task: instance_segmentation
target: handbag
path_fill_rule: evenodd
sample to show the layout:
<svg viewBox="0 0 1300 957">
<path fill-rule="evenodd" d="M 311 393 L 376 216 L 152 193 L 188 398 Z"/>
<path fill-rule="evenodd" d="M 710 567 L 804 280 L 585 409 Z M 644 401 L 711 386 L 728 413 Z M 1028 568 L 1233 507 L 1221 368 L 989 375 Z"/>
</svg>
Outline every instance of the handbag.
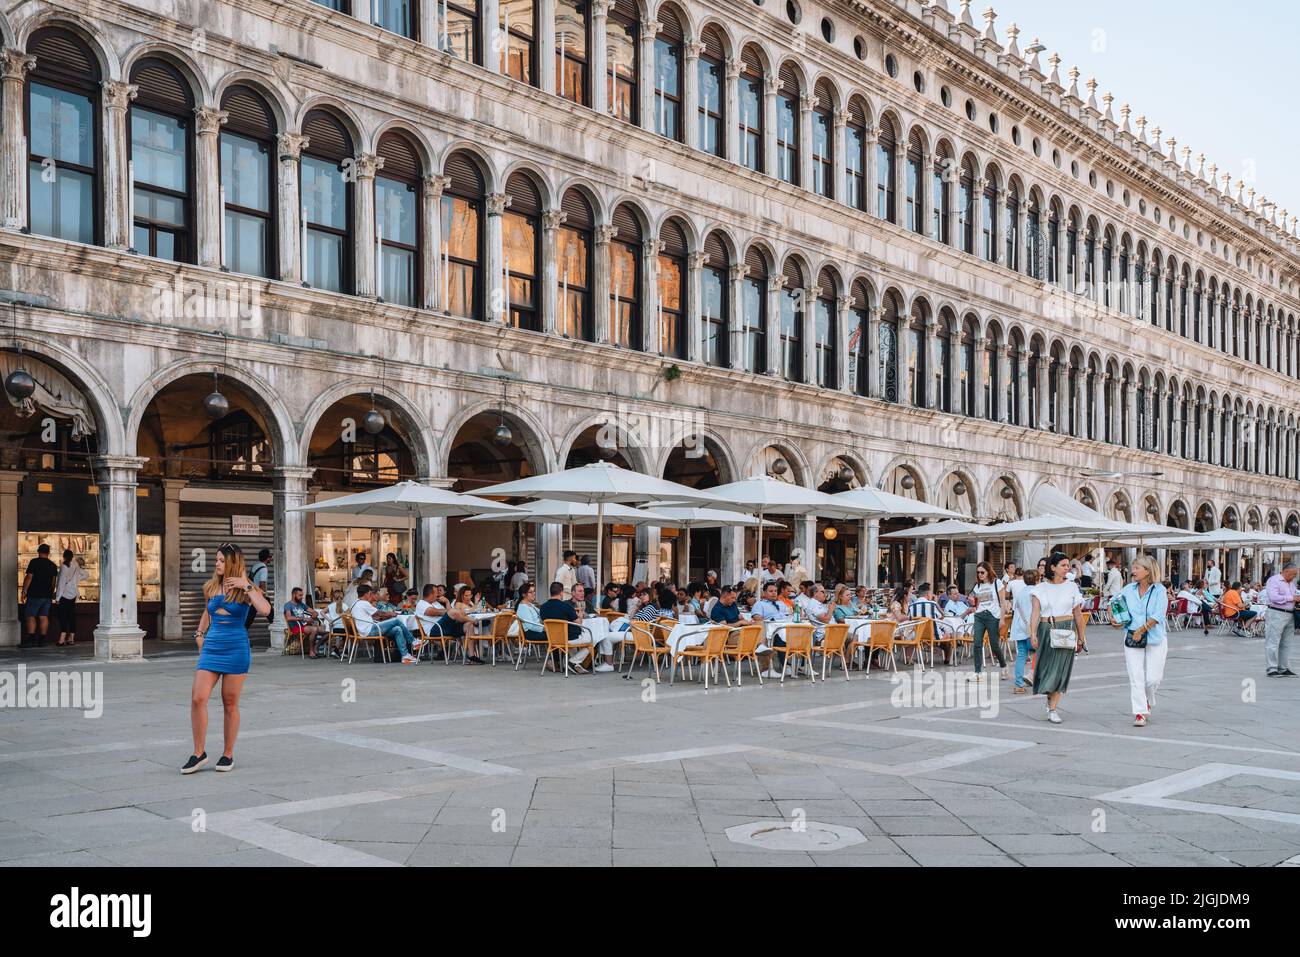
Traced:
<svg viewBox="0 0 1300 957">
<path fill-rule="evenodd" d="M 1053 628 L 1049 630 L 1049 647 L 1057 649 L 1076 648 L 1077 642 L 1073 629 L 1061 629 Z"/>
<path fill-rule="evenodd" d="M 1125 631 L 1124 646 L 1128 648 L 1143 649 L 1147 647 L 1147 637 L 1145 633 L 1139 638 L 1134 638 L 1134 632 L 1130 631 Z"/>
</svg>

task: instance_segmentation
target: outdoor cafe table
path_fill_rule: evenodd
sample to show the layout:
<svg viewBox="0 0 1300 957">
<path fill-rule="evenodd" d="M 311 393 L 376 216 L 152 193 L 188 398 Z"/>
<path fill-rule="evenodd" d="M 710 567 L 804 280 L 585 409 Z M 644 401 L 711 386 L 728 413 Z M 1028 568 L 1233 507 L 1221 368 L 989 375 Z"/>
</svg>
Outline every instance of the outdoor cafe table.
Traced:
<svg viewBox="0 0 1300 957">
<path fill-rule="evenodd" d="M 665 642 L 674 655 L 679 654 L 683 649 L 704 644 L 709 630 L 716 623 L 708 622 L 699 623 L 691 622 L 680 622 L 673 627 Z M 791 621 L 765 621 L 765 642 L 758 647 L 759 652 L 770 650 L 771 643 Z M 742 617 L 733 627 L 742 627 L 753 622 Z"/>
</svg>

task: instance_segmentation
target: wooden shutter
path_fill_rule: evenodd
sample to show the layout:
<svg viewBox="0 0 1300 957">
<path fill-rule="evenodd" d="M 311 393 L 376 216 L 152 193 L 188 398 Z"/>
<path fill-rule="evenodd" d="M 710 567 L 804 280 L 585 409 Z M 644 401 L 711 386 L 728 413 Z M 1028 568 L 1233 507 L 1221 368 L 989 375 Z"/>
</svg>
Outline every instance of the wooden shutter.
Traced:
<svg viewBox="0 0 1300 957">
<path fill-rule="evenodd" d="M 478 198 L 482 196 L 484 190 L 483 179 L 478 166 L 466 152 L 456 152 L 447 159 L 443 173 L 450 181 L 449 192 L 463 197 Z"/>
<path fill-rule="evenodd" d="M 747 252 L 745 260 L 748 278 L 764 278 L 768 272 L 768 266 L 762 251 L 756 246 L 751 246 Z"/>
<path fill-rule="evenodd" d="M 313 110 L 307 117 L 303 125 L 303 133 L 310 139 L 306 151 L 312 156 L 339 161 L 352 156 L 353 152 L 350 136 L 340 121 L 333 115 L 323 110 Z"/>
<path fill-rule="evenodd" d="M 631 207 L 625 204 L 619 206 L 614 213 L 612 223 L 617 231 L 616 237 L 621 243 L 634 244 L 639 242 L 641 234 L 640 224 Z"/>
<path fill-rule="evenodd" d="M 162 60 L 155 58 L 146 58 L 135 65 L 131 72 L 131 82 L 139 87 L 135 103 L 140 106 L 172 115 L 182 115 L 187 119 L 192 107 L 193 100 L 190 88 L 178 69 Z"/>
<path fill-rule="evenodd" d="M 37 74 L 81 84 L 98 83 L 101 78 L 99 63 L 85 43 L 69 31 L 53 27 L 46 27 L 35 32 L 28 43 L 28 52 L 36 57 L 35 70 Z"/>
<path fill-rule="evenodd" d="M 542 213 L 540 196 L 531 179 L 526 174 L 515 172 L 508 180 L 506 191 L 511 198 L 509 210 L 526 216 L 537 217 Z"/>
<path fill-rule="evenodd" d="M 562 210 L 566 213 L 565 226 L 581 230 L 590 230 L 594 224 L 590 206 L 580 191 L 576 189 L 570 189 L 565 195 L 562 202 Z"/>
<path fill-rule="evenodd" d="M 702 35 L 703 43 L 702 56 L 720 62 L 725 61 L 725 48 L 717 31 L 713 26 L 705 29 Z"/>
<path fill-rule="evenodd" d="M 377 154 L 385 160 L 380 175 L 409 182 L 419 181 L 423 175 L 423 165 L 419 155 L 414 146 L 405 136 L 395 132 L 389 132 L 382 136 L 378 145 Z"/>
<path fill-rule="evenodd" d="M 683 230 L 675 221 L 670 220 L 664 224 L 659 238 L 663 243 L 663 254 L 677 258 L 685 258 L 687 254 L 686 238 Z"/>
<path fill-rule="evenodd" d="M 726 270 L 729 264 L 729 257 L 726 245 L 719 233 L 714 232 L 707 237 L 704 248 L 704 252 L 708 257 L 708 267 Z"/>
<path fill-rule="evenodd" d="M 226 90 L 221 99 L 221 109 L 228 113 L 228 118 L 224 128 L 256 139 L 267 140 L 275 136 L 276 126 L 274 117 L 266 102 L 257 92 L 246 86 L 236 85 Z"/>
</svg>

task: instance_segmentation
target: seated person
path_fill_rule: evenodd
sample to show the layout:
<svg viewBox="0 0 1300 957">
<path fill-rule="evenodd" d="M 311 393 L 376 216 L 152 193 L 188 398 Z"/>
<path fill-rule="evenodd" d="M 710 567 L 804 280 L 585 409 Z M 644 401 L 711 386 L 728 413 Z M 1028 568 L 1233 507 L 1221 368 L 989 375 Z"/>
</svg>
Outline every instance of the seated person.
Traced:
<svg viewBox="0 0 1300 957">
<path fill-rule="evenodd" d="M 708 620 L 717 624 L 738 625 L 741 619 L 741 610 L 737 598 L 737 593 L 734 587 L 724 585 L 708 616 Z"/>
<path fill-rule="evenodd" d="M 283 605 L 283 616 L 288 627 L 289 636 L 298 638 L 308 652 L 308 657 L 313 659 L 317 657 L 315 641 L 318 629 L 315 617 L 304 601 L 304 588 L 294 587 L 291 593 L 291 599 Z"/>
<path fill-rule="evenodd" d="M 1247 637 L 1248 635 L 1244 628 L 1258 613 L 1251 609 L 1241 593 L 1241 582 L 1232 582 L 1229 589 L 1222 597 L 1223 617 L 1233 623 L 1233 634 L 1238 637 Z"/>
<path fill-rule="evenodd" d="M 923 582 L 917 587 L 916 594 L 909 600 L 907 613 L 909 618 L 920 618 L 941 619 L 942 617 L 938 604 L 931 595 L 931 585 L 927 582 Z"/>
<path fill-rule="evenodd" d="M 541 615 L 536 602 L 536 583 L 526 581 L 520 588 L 519 599 L 515 609 L 516 621 L 511 625 L 510 636 L 525 638 L 530 641 L 545 641 L 545 633 Z"/>
<path fill-rule="evenodd" d="M 835 622 L 840 623 L 847 621 L 847 619 L 856 615 L 856 605 L 852 590 L 849 586 L 843 584 L 836 586 L 834 594 L 834 606 L 832 614 Z"/>
<path fill-rule="evenodd" d="M 599 606 L 601 611 L 621 611 L 619 603 L 620 595 L 620 587 L 615 583 L 611 582 L 606 584 Z"/>
<path fill-rule="evenodd" d="M 470 617 L 473 607 L 470 603 L 472 587 L 464 583 L 456 589 L 456 597 L 437 621 L 437 628 L 441 634 L 462 640 L 466 663 L 473 665 L 481 665 L 485 663 L 478 654 L 476 637 L 477 627 L 475 621 Z"/>
<path fill-rule="evenodd" d="M 790 608 L 780 600 L 780 588 L 775 580 L 769 580 L 764 584 L 762 597 L 754 604 L 754 614 L 765 621 L 788 621 L 790 616 Z"/>
<path fill-rule="evenodd" d="M 580 626 L 572 623 L 580 621 L 574 602 L 564 600 L 564 585 L 559 581 L 551 583 L 549 599 L 540 606 L 539 611 L 540 620 L 562 620 L 568 622 L 568 639 L 570 644 L 587 640 L 586 634 Z M 588 649 L 579 649 L 570 659 L 570 665 L 578 674 L 585 674 L 586 670 L 581 664 L 587 658 Z M 548 670 L 553 670 L 558 662 L 554 659 L 546 665 Z M 581 585 L 575 585 L 573 589 L 582 589 Z"/>
<path fill-rule="evenodd" d="M 391 611 L 381 611 L 370 600 L 372 589 L 370 585 L 362 583 L 357 586 L 357 601 L 349 608 L 358 632 L 362 635 L 377 635 L 387 638 L 393 638 L 402 657 L 402 663 L 411 665 L 418 664 L 418 653 L 421 643 Z M 384 658 L 380 654 L 375 660 L 382 663 Z"/>
</svg>

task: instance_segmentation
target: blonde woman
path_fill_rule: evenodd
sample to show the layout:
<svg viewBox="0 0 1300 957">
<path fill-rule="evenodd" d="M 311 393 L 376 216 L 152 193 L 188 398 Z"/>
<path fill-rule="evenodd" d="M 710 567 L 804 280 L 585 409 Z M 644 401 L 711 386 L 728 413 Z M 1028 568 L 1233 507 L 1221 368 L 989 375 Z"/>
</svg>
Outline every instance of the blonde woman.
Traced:
<svg viewBox="0 0 1300 957">
<path fill-rule="evenodd" d="M 1141 555 L 1134 560 L 1131 567 L 1131 580 L 1120 593 L 1131 617 L 1127 623 L 1112 622 L 1113 627 L 1125 628 L 1124 651 L 1126 668 L 1130 680 L 1131 704 L 1136 728 L 1147 726 L 1155 694 L 1162 679 L 1168 646 L 1165 622 L 1169 603 L 1167 590 L 1160 581 L 1158 564 L 1151 556 Z"/>
<path fill-rule="evenodd" d="M 249 606 L 261 617 L 270 611 L 270 604 L 261 590 L 248 579 L 243 554 L 236 544 L 224 544 L 218 548 L 213 575 L 204 588 L 206 607 L 194 636 L 200 652 L 192 687 L 191 712 L 194 751 L 181 770 L 182 774 L 191 774 L 207 764 L 205 744 L 208 719 L 207 708 L 210 694 L 219 679 L 222 683 L 224 750 L 215 767 L 218 772 L 233 769 L 233 750 L 240 724 L 239 699 L 251 662 L 248 635 L 244 625 Z"/>
</svg>

